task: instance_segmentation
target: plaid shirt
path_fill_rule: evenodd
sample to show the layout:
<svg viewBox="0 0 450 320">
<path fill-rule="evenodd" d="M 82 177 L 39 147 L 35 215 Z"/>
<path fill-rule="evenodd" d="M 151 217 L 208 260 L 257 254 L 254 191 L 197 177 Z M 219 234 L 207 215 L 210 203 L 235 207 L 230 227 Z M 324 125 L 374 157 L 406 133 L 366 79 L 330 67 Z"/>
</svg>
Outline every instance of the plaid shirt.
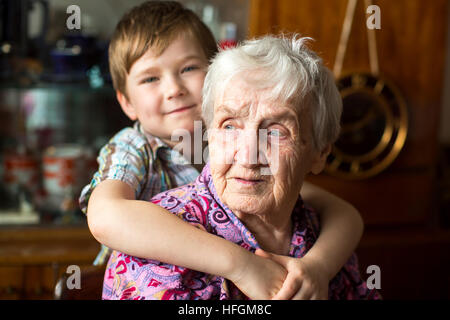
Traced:
<svg viewBox="0 0 450 320">
<path fill-rule="evenodd" d="M 139 122 L 136 122 L 133 127 L 126 128 L 117 133 L 100 151 L 97 161 L 99 165 L 98 171 L 94 175 L 90 183 L 83 188 L 79 201 L 81 210 L 86 214 L 90 196 L 95 187 L 101 182 L 108 179 L 123 181 L 129 185 L 135 192 L 135 199 L 149 201 L 154 195 L 167 190 L 193 182 L 198 177 L 199 173 L 179 152 L 172 149 L 160 139 L 144 132 Z M 103 245 L 93 265 L 102 265 L 108 260 L 111 250 Z"/>
</svg>

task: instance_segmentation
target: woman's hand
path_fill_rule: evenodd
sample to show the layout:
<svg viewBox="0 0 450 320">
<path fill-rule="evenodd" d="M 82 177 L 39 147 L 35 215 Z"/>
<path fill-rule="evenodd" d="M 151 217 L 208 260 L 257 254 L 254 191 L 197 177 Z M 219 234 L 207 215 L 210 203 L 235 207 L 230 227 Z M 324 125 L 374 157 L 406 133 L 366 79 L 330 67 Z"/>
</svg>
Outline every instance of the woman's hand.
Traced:
<svg viewBox="0 0 450 320">
<path fill-rule="evenodd" d="M 286 269 L 288 273 L 281 289 L 272 299 L 279 300 L 323 300 L 328 299 L 328 279 L 323 270 L 321 265 L 312 261 L 306 257 L 302 258 L 294 258 L 266 252 L 258 248 L 254 254 L 273 260 Z"/>
<path fill-rule="evenodd" d="M 287 270 L 273 259 L 268 259 L 264 257 L 256 255 L 244 249 L 243 248 L 242 253 L 235 261 L 236 263 L 233 273 L 228 279 L 232 281 L 248 298 L 255 300 L 268 300 L 274 298 L 281 290 L 286 278 Z"/>
</svg>

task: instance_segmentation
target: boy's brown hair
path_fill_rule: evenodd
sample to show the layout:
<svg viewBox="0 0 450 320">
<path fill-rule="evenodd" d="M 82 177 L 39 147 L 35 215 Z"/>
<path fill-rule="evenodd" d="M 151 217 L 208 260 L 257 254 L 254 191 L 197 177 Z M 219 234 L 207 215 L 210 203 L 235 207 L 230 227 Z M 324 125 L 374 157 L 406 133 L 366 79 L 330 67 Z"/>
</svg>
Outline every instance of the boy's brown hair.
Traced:
<svg viewBox="0 0 450 320">
<path fill-rule="evenodd" d="M 190 34 L 197 40 L 205 55 L 208 61 L 214 56 L 217 51 L 217 45 L 213 35 L 206 25 L 202 22 L 196 14 L 179 3 L 172 1 L 149 1 L 135 7 L 123 16 L 116 27 L 109 46 L 109 66 L 114 88 L 126 96 L 126 78 L 133 64 L 151 48 L 159 55 L 169 46 L 172 41 L 182 34 Z"/>
</svg>

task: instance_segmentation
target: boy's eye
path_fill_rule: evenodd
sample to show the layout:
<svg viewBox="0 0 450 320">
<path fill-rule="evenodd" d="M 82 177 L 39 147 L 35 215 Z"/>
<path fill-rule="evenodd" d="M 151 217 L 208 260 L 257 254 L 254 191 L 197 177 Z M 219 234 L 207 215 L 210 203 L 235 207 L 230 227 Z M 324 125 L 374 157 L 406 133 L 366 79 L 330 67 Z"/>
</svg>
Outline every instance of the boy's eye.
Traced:
<svg viewBox="0 0 450 320">
<path fill-rule="evenodd" d="M 156 77 L 147 77 L 149 78 L 145 78 L 143 81 L 143 83 L 149 83 L 157 81 L 159 79 Z"/>
<path fill-rule="evenodd" d="M 182 72 L 187 72 L 198 69 L 198 67 L 194 65 L 192 66 L 190 66 L 183 68 Z"/>
</svg>

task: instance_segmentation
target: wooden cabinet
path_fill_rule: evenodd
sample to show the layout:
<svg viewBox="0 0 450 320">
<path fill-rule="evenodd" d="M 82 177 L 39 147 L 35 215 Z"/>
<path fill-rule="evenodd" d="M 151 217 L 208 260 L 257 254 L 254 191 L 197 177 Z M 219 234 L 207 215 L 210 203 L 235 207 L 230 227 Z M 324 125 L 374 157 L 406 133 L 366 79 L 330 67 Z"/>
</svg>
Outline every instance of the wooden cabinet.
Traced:
<svg viewBox="0 0 450 320">
<path fill-rule="evenodd" d="M 59 278 L 66 272 L 69 265 L 77 265 L 81 268 L 91 265 L 100 248 L 100 244 L 92 237 L 86 225 L 74 227 L 39 226 L 29 227 L 0 227 L 0 299 L 53 299 L 54 288 Z"/>
</svg>

